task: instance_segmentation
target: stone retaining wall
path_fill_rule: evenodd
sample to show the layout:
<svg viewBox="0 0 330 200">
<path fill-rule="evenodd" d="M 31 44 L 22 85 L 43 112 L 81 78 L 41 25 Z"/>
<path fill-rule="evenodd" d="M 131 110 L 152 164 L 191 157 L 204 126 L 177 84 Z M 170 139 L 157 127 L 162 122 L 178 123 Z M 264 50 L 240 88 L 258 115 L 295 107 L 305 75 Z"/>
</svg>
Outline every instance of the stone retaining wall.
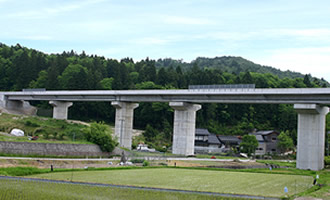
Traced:
<svg viewBox="0 0 330 200">
<path fill-rule="evenodd" d="M 109 156 L 110 154 L 101 151 L 98 145 L 88 144 L 65 144 L 47 143 L 43 143 L 21 142 L 8 142 L 0 141 L 0 153 L 12 154 L 25 155 L 45 155 L 68 156 Z"/>
</svg>

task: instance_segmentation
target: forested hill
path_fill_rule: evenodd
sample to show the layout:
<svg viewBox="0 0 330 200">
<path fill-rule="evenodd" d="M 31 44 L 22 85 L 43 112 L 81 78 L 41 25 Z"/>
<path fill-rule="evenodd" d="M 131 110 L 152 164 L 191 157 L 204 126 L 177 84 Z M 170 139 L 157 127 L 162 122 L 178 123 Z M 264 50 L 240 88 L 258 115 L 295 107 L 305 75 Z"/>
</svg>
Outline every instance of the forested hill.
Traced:
<svg viewBox="0 0 330 200">
<path fill-rule="evenodd" d="M 158 59 L 156 63 L 156 67 L 160 68 L 161 67 L 167 67 L 181 65 L 184 70 L 191 68 L 195 65 L 199 66 L 201 68 L 208 68 L 219 69 L 222 71 L 226 72 L 239 74 L 241 72 L 247 72 L 245 71 L 261 73 L 265 74 L 268 73 L 278 76 L 280 78 L 303 78 L 304 76 L 303 74 L 286 70 L 288 71 L 282 71 L 278 69 L 268 66 L 263 66 L 252 62 L 241 57 L 223 56 L 224 57 L 207 58 L 203 57 L 199 57 L 195 60 L 191 61 L 190 63 L 180 60 L 176 60 L 169 58 L 162 59 Z M 319 80 L 323 83 L 327 83 L 324 79 Z"/>
<path fill-rule="evenodd" d="M 49 90 L 94 90 L 98 89 L 109 90 L 142 89 L 184 89 L 191 85 L 232 84 L 255 84 L 257 88 L 293 88 L 316 87 L 326 87 L 328 83 L 319 79 L 288 72 L 281 72 L 275 69 L 259 66 L 241 58 L 231 57 L 224 57 L 211 59 L 199 58 L 189 64 L 170 59 L 156 60 L 147 59 L 135 62 L 127 57 L 121 60 L 109 59 L 94 55 L 87 55 L 83 52 L 78 54 L 73 51 L 49 55 L 36 50 L 23 47 L 18 44 L 14 46 L 9 46 L 0 43 L 0 91 L 17 91 L 26 88 L 45 88 Z M 285 105 L 211 104 L 202 104 L 202 108 L 197 114 L 197 127 L 208 128 L 210 132 L 228 135 L 243 135 L 254 129 L 263 130 L 275 129 L 280 131 L 289 130 L 294 138 L 296 126 L 296 115 L 292 105 Z M 144 129 L 148 127 L 146 136 L 150 141 L 157 137 L 161 137 L 170 142 L 173 122 L 173 111 L 167 103 L 141 103 L 134 113 L 134 127 Z M 77 102 L 69 109 L 69 119 L 96 120 L 114 122 L 115 110 L 108 102 Z M 39 107 L 51 108 L 47 102 L 32 103 Z"/>
<path fill-rule="evenodd" d="M 84 53 L 78 54 L 74 51 L 48 55 L 33 49 L 22 47 L 18 44 L 10 47 L 4 44 L 0 43 L 0 90 L 20 90 L 24 88 L 71 89 L 139 89 L 148 87 L 155 88 L 165 87 L 166 88 L 188 88 L 188 85 L 197 84 L 224 84 L 255 83 L 257 87 L 261 88 L 284 87 L 324 87 L 330 84 L 324 80 L 316 78 L 310 76 L 288 71 L 284 72 L 274 68 L 258 65 L 239 57 L 198 58 L 190 63 L 186 63 L 179 60 L 167 59 L 151 60 L 147 58 L 138 62 L 134 62 L 131 58 L 125 58 L 119 61 L 114 59 L 108 59 L 94 55 L 89 56 Z"/>
</svg>

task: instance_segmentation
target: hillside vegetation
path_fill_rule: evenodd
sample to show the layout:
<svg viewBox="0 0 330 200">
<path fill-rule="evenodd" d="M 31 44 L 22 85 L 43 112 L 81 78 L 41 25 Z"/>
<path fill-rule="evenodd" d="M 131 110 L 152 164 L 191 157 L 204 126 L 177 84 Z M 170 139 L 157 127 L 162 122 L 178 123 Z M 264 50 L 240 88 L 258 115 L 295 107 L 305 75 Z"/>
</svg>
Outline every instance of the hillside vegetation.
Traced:
<svg viewBox="0 0 330 200">
<path fill-rule="evenodd" d="M 25 137 L 18 137 L 8 136 L 5 134 L 0 135 L 0 140 L 5 141 L 30 141 L 27 136 L 37 136 L 39 139 L 30 142 L 54 142 L 67 143 L 65 142 L 74 143 L 88 143 L 84 136 L 83 131 L 87 126 L 75 123 L 70 123 L 66 121 L 62 120 L 58 120 L 49 118 L 45 118 L 25 116 L 13 115 L 2 113 L 0 117 L 0 131 L 4 133 L 10 133 L 11 129 L 17 128 L 23 130 L 25 134 Z"/>
<path fill-rule="evenodd" d="M 111 128 L 103 123 L 91 123 L 90 126 L 84 125 L 83 124 L 49 118 L 34 117 L 28 116 L 23 116 L 13 115 L 1 113 L 0 118 L 0 141 L 25 142 L 35 142 L 46 143 L 64 143 L 87 144 L 95 144 L 99 145 L 102 151 L 111 152 L 117 144 L 112 138 L 112 133 Z M 8 134 L 13 128 L 17 128 L 23 130 L 26 136 L 20 137 L 13 136 Z"/>
</svg>

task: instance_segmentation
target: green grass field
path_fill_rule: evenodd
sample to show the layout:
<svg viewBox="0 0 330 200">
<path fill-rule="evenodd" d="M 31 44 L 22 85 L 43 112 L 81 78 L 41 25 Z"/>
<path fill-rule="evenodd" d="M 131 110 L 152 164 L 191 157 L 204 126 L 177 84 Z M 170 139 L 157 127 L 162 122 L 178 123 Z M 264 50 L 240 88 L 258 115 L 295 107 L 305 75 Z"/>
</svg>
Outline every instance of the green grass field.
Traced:
<svg viewBox="0 0 330 200">
<path fill-rule="evenodd" d="M 253 173 L 222 171 L 204 170 L 186 169 L 164 168 L 150 168 L 146 169 L 117 170 L 103 171 L 89 171 L 67 172 L 52 173 L 46 174 L 33 175 L 33 177 L 60 180 L 69 180 L 83 182 L 88 182 L 112 184 L 126 185 L 162 188 L 211 192 L 223 193 L 240 194 L 262 196 L 281 197 L 285 195 L 284 190 L 285 185 L 289 190 L 289 196 L 304 191 L 312 186 L 313 178 L 314 177 L 308 176 L 276 174 Z"/>
<path fill-rule="evenodd" d="M 7 199 L 24 200 L 28 199 L 49 200 L 54 200 L 56 199 L 63 200 L 80 199 L 78 200 L 91 199 L 106 200 L 110 199 L 115 200 L 134 200 L 138 199 L 151 200 L 159 199 L 172 200 L 214 200 L 227 199 L 225 198 L 206 195 L 194 194 L 189 194 L 174 192 L 149 191 L 134 189 L 113 188 L 107 187 L 91 186 L 81 185 L 77 185 L 62 183 L 51 183 L 28 181 L 24 181 L 10 180 L 0 179 L 0 199 Z"/>
</svg>

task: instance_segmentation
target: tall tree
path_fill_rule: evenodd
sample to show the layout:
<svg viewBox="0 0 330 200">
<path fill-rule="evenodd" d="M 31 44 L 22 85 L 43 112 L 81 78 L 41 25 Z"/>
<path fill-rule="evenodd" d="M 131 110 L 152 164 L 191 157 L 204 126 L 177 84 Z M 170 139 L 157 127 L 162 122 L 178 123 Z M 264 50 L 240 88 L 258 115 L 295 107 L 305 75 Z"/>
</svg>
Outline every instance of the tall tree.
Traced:
<svg viewBox="0 0 330 200">
<path fill-rule="evenodd" d="M 241 152 L 247 153 L 250 157 L 253 154 L 255 154 L 256 149 L 258 146 L 259 145 L 257 140 L 255 136 L 253 135 L 245 135 L 244 137 L 243 135 L 242 142 L 241 141 L 240 145 Z"/>
<path fill-rule="evenodd" d="M 306 74 L 304 77 L 303 83 L 308 87 L 310 87 L 308 88 L 312 87 L 312 85 L 310 81 L 309 75 Z"/>
<path fill-rule="evenodd" d="M 289 131 L 284 132 L 282 131 L 278 137 L 277 140 L 278 138 L 278 145 L 277 143 L 278 148 L 282 151 L 280 152 L 287 152 L 285 151 L 289 150 L 293 149 L 294 146 L 292 138 L 289 137 Z"/>
</svg>

